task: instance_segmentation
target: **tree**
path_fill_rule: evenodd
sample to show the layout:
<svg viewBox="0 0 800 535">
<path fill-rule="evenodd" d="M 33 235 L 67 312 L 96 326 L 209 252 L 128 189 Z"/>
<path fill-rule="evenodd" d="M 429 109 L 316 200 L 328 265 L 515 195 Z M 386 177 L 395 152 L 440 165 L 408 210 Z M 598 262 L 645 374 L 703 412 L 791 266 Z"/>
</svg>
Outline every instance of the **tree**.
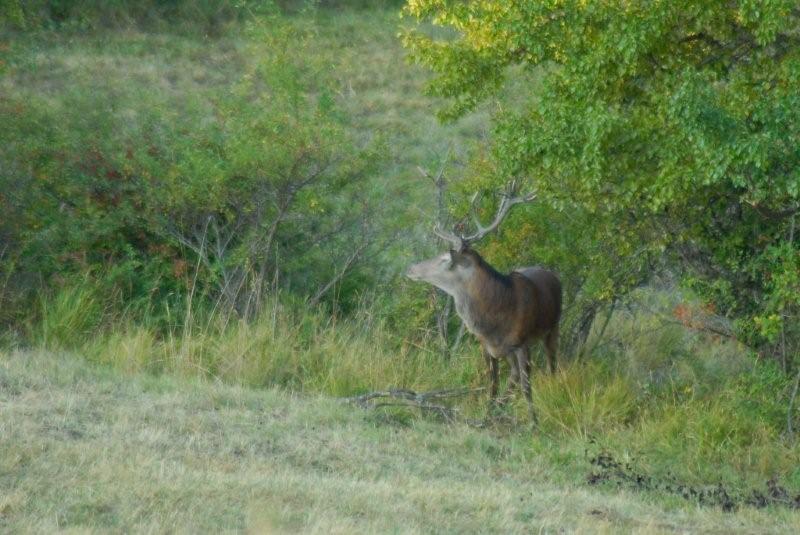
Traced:
<svg viewBox="0 0 800 535">
<path fill-rule="evenodd" d="M 541 195 L 553 208 L 578 213 L 595 235 L 606 235 L 609 249 L 657 260 L 668 259 L 721 313 L 735 320 L 738 334 L 752 345 L 771 350 L 788 368 L 788 348 L 800 338 L 794 323 L 800 301 L 800 254 L 795 227 L 800 181 L 800 11 L 796 1 L 682 2 L 474 1 L 410 0 L 404 11 L 418 22 L 402 36 L 413 58 L 437 73 L 429 90 L 449 102 L 441 112 L 444 118 L 457 118 L 491 97 L 500 103 L 493 119 L 493 183 L 518 175 L 534 176 Z M 443 38 L 428 36 L 423 20 L 452 30 Z"/>
</svg>

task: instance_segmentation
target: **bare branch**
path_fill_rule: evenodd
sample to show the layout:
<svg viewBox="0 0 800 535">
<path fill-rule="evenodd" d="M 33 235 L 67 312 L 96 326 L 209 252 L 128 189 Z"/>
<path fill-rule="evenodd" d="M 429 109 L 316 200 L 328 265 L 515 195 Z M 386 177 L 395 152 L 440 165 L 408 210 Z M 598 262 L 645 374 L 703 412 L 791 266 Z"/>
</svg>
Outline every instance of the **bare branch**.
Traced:
<svg viewBox="0 0 800 535">
<path fill-rule="evenodd" d="M 466 388 L 442 389 L 425 392 L 416 392 L 412 390 L 395 388 L 382 391 L 376 391 L 341 399 L 342 401 L 351 403 L 364 404 L 374 399 L 385 397 L 401 399 L 420 402 L 427 402 L 433 400 L 459 397 L 484 391 L 486 387 L 479 387 L 475 388 Z"/>
<path fill-rule="evenodd" d="M 452 152 L 452 145 L 450 145 L 445 153 L 435 177 L 426 169 L 420 166 L 416 166 L 422 176 L 430 180 L 436 188 L 437 192 L 437 222 L 433 232 L 444 240 L 451 243 L 454 248 L 460 251 L 463 247 L 461 240 L 455 235 L 443 230 L 442 225 L 446 218 L 445 201 L 445 196 L 447 185 L 444 174 L 446 168 L 451 158 Z"/>
<path fill-rule="evenodd" d="M 312 306 L 316 306 L 324 295 L 337 283 L 345 276 L 370 243 L 366 238 L 353 252 L 345 262 L 341 269 L 332 277 L 330 281 L 317 291 L 317 293 L 311 298 L 310 303 Z"/>
<path fill-rule="evenodd" d="M 458 349 L 464 336 L 466 332 L 466 325 L 462 322 L 461 322 L 457 333 L 454 342 L 450 348 L 450 352 L 453 353 Z"/>
</svg>

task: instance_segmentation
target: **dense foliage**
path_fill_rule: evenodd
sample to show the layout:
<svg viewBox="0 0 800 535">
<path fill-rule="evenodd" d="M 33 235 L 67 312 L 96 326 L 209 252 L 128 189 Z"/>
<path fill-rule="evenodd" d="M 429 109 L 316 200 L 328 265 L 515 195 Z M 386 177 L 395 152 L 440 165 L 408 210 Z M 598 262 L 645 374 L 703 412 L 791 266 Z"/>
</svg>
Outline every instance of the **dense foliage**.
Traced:
<svg viewBox="0 0 800 535">
<path fill-rule="evenodd" d="M 380 242 L 371 188 L 378 182 L 366 182 L 384 159 L 384 146 L 377 135 L 356 140 L 337 101 L 329 58 L 310 54 L 312 28 L 269 16 L 242 27 L 248 54 L 259 60 L 245 66 L 231 64 L 231 54 L 205 60 L 211 65 L 200 76 L 235 77 L 230 82 L 197 84 L 193 79 L 151 77 L 153 69 L 115 75 L 101 63 L 98 81 L 76 80 L 74 84 L 38 92 L 13 84 L 0 104 L 0 167 L 0 241 L 2 321 L 20 320 L 35 293 L 89 273 L 103 285 L 104 293 L 122 296 L 127 310 L 161 314 L 171 307 L 174 315 L 188 295 L 202 296 L 210 306 L 247 316 L 258 309 L 262 297 L 284 286 L 317 302 L 332 295 Z M 150 76 L 159 87 L 155 91 L 130 76 Z M 21 68 L 14 57 L 6 66 L 10 71 Z M 203 41 L 190 43 L 203 51 Z"/>
<path fill-rule="evenodd" d="M 452 30 L 429 35 L 424 24 L 405 31 L 404 40 L 415 58 L 437 74 L 429 89 L 448 101 L 441 115 L 457 118 L 491 97 L 499 101 L 494 117 L 491 182 L 496 184 L 518 174 L 533 177 L 541 199 L 566 215 L 586 222 L 581 228 L 595 243 L 602 242 L 604 251 L 592 258 L 577 240 L 574 250 L 586 263 L 603 256 L 637 271 L 630 258 L 650 257 L 651 267 L 667 266 L 702 293 L 721 314 L 735 320 L 736 333 L 755 346 L 770 348 L 785 361 L 800 338 L 797 319 L 800 291 L 800 245 L 795 229 L 800 180 L 800 7 L 795 1 L 683 2 L 471 1 L 411 0 L 404 11 L 410 16 Z M 548 239 L 530 247 L 536 255 L 546 254 Z M 616 270 L 601 270 L 608 279 Z"/>
</svg>

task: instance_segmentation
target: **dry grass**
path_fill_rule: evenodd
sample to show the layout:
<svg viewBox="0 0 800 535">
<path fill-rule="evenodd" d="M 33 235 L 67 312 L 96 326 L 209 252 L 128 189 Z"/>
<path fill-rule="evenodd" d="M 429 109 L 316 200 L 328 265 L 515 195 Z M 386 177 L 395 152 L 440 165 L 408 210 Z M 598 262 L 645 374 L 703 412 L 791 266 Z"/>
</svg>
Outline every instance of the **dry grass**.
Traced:
<svg viewBox="0 0 800 535">
<path fill-rule="evenodd" d="M 658 480 L 705 486 L 722 484 L 737 496 L 749 496 L 753 490 L 763 490 L 767 480 L 776 479 L 794 495 L 800 493 L 800 445 L 784 437 L 787 377 L 772 365 L 758 364 L 731 342 L 714 342 L 679 325 L 660 324 L 658 316 L 641 310 L 616 314 L 606 334 L 619 348 L 603 350 L 584 363 L 563 357 L 560 371 L 555 376 L 536 372 L 533 381 L 534 404 L 540 418 L 540 432 L 551 440 L 555 451 L 605 450 Z M 251 321 L 202 316 L 167 332 L 108 313 L 90 284 L 68 289 L 43 303 L 39 320 L 29 335 L 45 351 L 69 351 L 121 374 L 151 373 L 209 380 L 250 387 L 276 387 L 313 395 L 346 396 L 395 387 L 419 390 L 485 386 L 487 378 L 477 346 L 470 338 L 458 353 L 445 360 L 434 340 L 403 338 L 368 306 L 347 317 L 332 317 L 295 303 L 270 299 L 261 315 Z M 486 393 L 459 402 L 460 411 L 471 419 L 485 415 Z M 501 414 L 510 419 L 527 420 L 527 408 L 519 395 Z M 566 462 L 556 454 L 555 464 Z"/>
<path fill-rule="evenodd" d="M 690 338 L 682 328 L 663 329 L 648 314 L 615 315 L 592 363 L 569 365 L 556 377 L 535 377 L 536 405 L 542 418 L 541 435 L 510 429 L 477 430 L 440 424 L 403 413 L 371 414 L 318 397 L 294 396 L 345 395 L 393 386 L 424 388 L 482 384 L 482 366 L 473 342 L 448 363 L 424 341 L 399 339 L 398 331 L 356 316 L 344 321 L 275 304 L 253 323 L 202 321 L 165 330 L 114 316 L 109 322 L 103 302 L 91 287 L 68 289 L 43 304 L 32 330 L 31 342 L 51 351 L 0 353 L 0 531 L 218 531 L 224 529 L 275 532 L 649 532 L 687 531 L 796 532 L 800 527 L 799 515 L 785 510 L 742 510 L 733 515 L 658 494 L 611 493 L 583 486 L 589 467 L 584 449 L 594 441 L 659 477 L 670 472 L 694 484 L 724 482 L 743 490 L 776 475 L 792 489 L 800 488 L 799 447 L 782 439 L 782 384 L 735 346 Z M 87 108 L 104 121 L 121 119 L 115 135 L 147 126 L 149 115 L 207 113 L 207 101 L 241 75 L 258 50 L 235 32 L 218 39 L 133 32 L 65 36 L 42 34 L 12 43 L 0 91 L 23 101 L 56 109 L 79 125 Z M 385 208 L 397 220 L 429 221 L 431 186 L 419 180 L 416 165 L 433 165 L 452 141 L 456 153 L 482 135 L 486 109 L 457 124 L 440 125 L 431 114 L 435 103 L 420 94 L 426 75 L 403 61 L 394 11 L 321 11 L 317 13 L 315 44 L 335 62 L 339 99 L 360 137 L 384 136 L 394 152 L 372 186 L 397 203 Z M 411 246 L 389 252 L 393 262 L 404 263 Z M 483 399 L 466 403 L 464 410 L 483 413 Z M 68 348 L 86 359 L 61 354 Z"/>
<path fill-rule="evenodd" d="M 724 533 L 798 532 L 800 514 L 781 510 L 742 510 L 731 514 L 653 495 L 611 493 L 581 485 L 585 460 L 556 465 L 547 439 L 522 432 L 487 431 L 417 419 L 406 420 L 370 413 L 323 398 L 300 398 L 275 390 L 260 391 L 212 383 L 139 375 L 125 377 L 86 365 L 67 355 L 19 352 L 0 354 L 0 530 L 7 532 L 99 531 L 210 532 L 224 530 L 265 532 L 343 533 L 366 532 L 429 533 L 631 532 L 649 533 L 698 531 Z"/>
</svg>

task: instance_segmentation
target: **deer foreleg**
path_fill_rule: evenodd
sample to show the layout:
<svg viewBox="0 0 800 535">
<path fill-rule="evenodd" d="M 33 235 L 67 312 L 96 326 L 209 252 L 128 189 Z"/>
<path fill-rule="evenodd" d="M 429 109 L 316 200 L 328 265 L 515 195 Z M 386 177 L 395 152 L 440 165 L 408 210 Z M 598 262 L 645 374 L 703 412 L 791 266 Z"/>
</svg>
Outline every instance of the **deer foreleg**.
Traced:
<svg viewBox="0 0 800 535">
<path fill-rule="evenodd" d="M 529 355 L 529 351 L 527 347 L 522 347 L 515 350 L 516 361 L 519 374 L 519 385 L 526 399 L 530 416 L 532 421 L 536 422 L 536 416 L 533 408 L 530 378 L 531 366 Z"/>
<path fill-rule="evenodd" d="M 545 341 L 545 347 L 550 373 L 554 374 L 557 367 L 557 356 L 558 346 L 559 330 L 557 326 L 547 334 Z"/>
</svg>

